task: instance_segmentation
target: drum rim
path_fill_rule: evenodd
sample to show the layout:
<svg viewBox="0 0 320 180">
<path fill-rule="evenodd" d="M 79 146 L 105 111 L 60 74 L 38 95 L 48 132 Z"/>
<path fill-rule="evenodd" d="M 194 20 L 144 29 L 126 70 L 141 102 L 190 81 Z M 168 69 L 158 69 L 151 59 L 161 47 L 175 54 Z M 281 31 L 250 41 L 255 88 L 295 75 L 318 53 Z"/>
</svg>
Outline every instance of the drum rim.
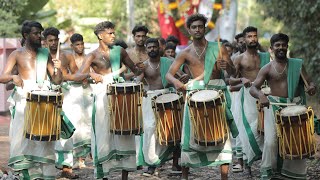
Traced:
<svg viewBox="0 0 320 180">
<path fill-rule="evenodd" d="M 182 99 L 182 103 L 183 101 L 183 95 L 179 93 L 173 92 L 170 92 L 166 93 L 161 93 L 152 97 L 152 101 L 156 104 L 165 104 L 172 103 L 178 101 Z M 163 95 L 167 95 L 168 94 L 174 94 L 178 95 L 178 98 L 172 101 L 166 102 L 156 102 L 157 98 Z"/>
<path fill-rule="evenodd" d="M 217 92 L 218 94 L 218 95 L 216 98 L 204 101 L 195 101 L 191 99 L 193 94 L 197 93 L 201 91 L 205 91 L 203 90 L 195 90 L 189 93 L 188 97 L 189 101 L 195 102 L 196 103 L 201 102 L 199 103 L 208 102 L 212 102 L 218 100 L 216 99 L 221 99 L 218 97 L 222 97 L 220 96 L 219 95 L 220 95 L 219 90 L 213 89 L 204 89 L 207 90 L 212 90 Z"/>
<path fill-rule="evenodd" d="M 38 91 L 42 91 L 40 90 L 33 90 L 27 93 L 27 101 L 35 102 L 39 101 L 40 102 L 54 102 L 61 101 L 62 103 L 63 97 L 63 93 L 57 92 L 56 93 L 58 94 L 54 95 L 49 95 L 41 94 L 43 95 L 37 94 L 32 94 L 32 92 Z M 49 91 L 52 92 L 56 92 L 54 91 Z"/>
<path fill-rule="evenodd" d="M 107 87 L 108 95 L 113 95 L 117 94 L 115 92 L 117 89 L 117 93 L 122 94 L 131 94 L 135 93 L 142 92 L 143 88 L 143 84 L 141 83 L 131 83 L 136 85 L 132 86 L 114 86 L 117 84 L 125 84 L 123 83 L 111 83 L 113 84 L 108 84 Z"/>
</svg>

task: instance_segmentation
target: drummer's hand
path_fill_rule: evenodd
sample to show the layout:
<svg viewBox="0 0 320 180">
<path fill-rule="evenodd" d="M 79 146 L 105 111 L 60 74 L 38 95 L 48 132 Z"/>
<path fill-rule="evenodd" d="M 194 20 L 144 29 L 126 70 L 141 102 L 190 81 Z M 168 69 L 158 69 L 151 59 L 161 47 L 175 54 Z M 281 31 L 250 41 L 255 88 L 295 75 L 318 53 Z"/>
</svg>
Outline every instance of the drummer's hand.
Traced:
<svg viewBox="0 0 320 180">
<path fill-rule="evenodd" d="M 252 84 L 250 80 L 246 78 L 241 78 L 241 80 L 242 84 L 246 87 L 250 87 L 251 85 Z"/>
<path fill-rule="evenodd" d="M 135 64 L 137 68 L 141 71 L 143 71 L 145 68 L 145 66 L 143 62 L 139 62 Z"/>
<path fill-rule="evenodd" d="M 178 91 L 185 91 L 186 89 L 185 83 L 184 85 L 182 82 L 178 81 L 174 83 L 175 89 Z"/>
<path fill-rule="evenodd" d="M 222 59 L 218 60 L 217 59 L 218 67 L 219 67 L 224 70 L 226 70 L 227 69 L 229 65 L 228 62 Z"/>
<path fill-rule="evenodd" d="M 311 84 L 306 90 L 307 93 L 311 96 L 315 95 L 316 93 L 316 88 L 314 84 Z"/>
<path fill-rule="evenodd" d="M 99 74 L 92 72 L 89 73 L 89 74 L 91 77 L 96 83 L 103 82 L 103 76 Z"/>
<path fill-rule="evenodd" d="M 190 78 L 188 74 L 184 74 L 180 76 L 179 81 L 180 81 L 185 84 L 189 81 Z"/>
<path fill-rule="evenodd" d="M 19 87 L 23 87 L 23 81 L 19 75 L 13 75 L 12 82 L 13 80 L 13 84 Z"/>
<path fill-rule="evenodd" d="M 259 97 L 260 104 L 261 108 L 266 107 L 270 108 L 269 107 L 270 103 L 268 98 L 266 97 L 268 96 L 266 96 L 262 93 Z"/>
<path fill-rule="evenodd" d="M 54 68 L 60 69 L 61 67 L 61 61 L 58 59 L 52 59 L 52 60 L 54 64 Z"/>
</svg>

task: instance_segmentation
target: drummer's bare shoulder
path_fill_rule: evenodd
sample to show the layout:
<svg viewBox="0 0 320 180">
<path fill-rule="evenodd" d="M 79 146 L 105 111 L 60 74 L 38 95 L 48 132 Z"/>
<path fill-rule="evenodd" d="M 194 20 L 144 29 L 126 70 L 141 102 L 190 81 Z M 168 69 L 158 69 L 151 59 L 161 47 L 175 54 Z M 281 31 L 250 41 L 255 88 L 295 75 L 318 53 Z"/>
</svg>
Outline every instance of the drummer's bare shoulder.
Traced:
<svg viewBox="0 0 320 180">
<path fill-rule="evenodd" d="M 194 59 L 191 47 L 191 45 L 190 45 L 187 47 L 178 54 L 174 62 L 177 61 L 182 61 L 184 63 L 189 64 L 189 61 Z"/>
</svg>

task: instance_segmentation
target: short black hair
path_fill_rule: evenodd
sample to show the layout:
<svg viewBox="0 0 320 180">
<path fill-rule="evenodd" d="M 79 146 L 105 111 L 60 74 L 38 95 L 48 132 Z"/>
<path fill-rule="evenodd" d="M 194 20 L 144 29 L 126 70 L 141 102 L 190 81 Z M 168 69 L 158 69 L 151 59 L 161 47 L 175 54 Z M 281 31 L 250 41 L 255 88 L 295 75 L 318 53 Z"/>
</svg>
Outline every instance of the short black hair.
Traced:
<svg viewBox="0 0 320 180">
<path fill-rule="evenodd" d="M 44 29 L 40 23 L 36 21 L 25 20 L 22 25 L 21 30 L 22 38 L 21 45 L 23 46 L 25 42 L 26 38 L 25 40 L 24 33 L 25 33 L 29 34 L 31 31 L 32 27 L 34 27 L 39 28 L 42 32 Z"/>
<path fill-rule="evenodd" d="M 134 36 L 136 33 L 137 32 L 141 32 L 142 31 L 146 33 L 146 35 L 149 31 L 147 27 L 143 25 L 137 25 L 133 28 L 132 33 Z"/>
<path fill-rule="evenodd" d="M 204 24 L 205 25 L 207 21 L 207 18 L 202 14 L 201 14 L 195 13 L 197 14 L 192 14 L 192 15 L 188 17 L 186 23 L 188 28 L 190 28 L 191 24 L 195 21 L 198 21 L 199 20 L 203 22 Z"/>
<path fill-rule="evenodd" d="M 227 42 L 222 43 L 225 47 L 229 47 L 233 49 L 234 48 L 232 44 L 230 42 L 226 41 Z"/>
<path fill-rule="evenodd" d="M 175 44 L 179 44 L 179 39 L 175 36 L 173 35 L 169 35 L 166 40 L 166 43 L 173 42 Z"/>
<path fill-rule="evenodd" d="M 158 39 L 160 44 L 165 45 L 166 44 L 166 40 L 164 38 L 160 37 Z"/>
<path fill-rule="evenodd" d="M 119 39 L 115 41 L 114 45 L 120 46 L 124 49 L 128 48 L 128 46 L 124 40 L 120 39 Z"/>
<path fill-rule="evenodd" d="M 170 43 L 170 42 L 166 44 L 165 50 L 172 49 L 175 51 L 176 49 L 176 45 L 174 43 Z"/>
<path fill-rule="evenodd" d="M 146 47 L 149 43 L 154 43 L 158 45 L 159 47 L 159 42 L 157 38 L 148 38 L 145 43 Z"/>
<path fill-rule="evenodd" d="M 243 31 L 243 37 L 247 36 L 246 35 L 246 33 L 251 32 L 257 32 L 257 28 L 252 26 L 250 26 L 246 27 Z"/>
<path fill-rule="evenodd" d="M 73 34 L 70 38 L 70 40 L 72 44 L 78 41 L 83 41 L 83 36 L 80 34 L 77 33 Z"/>
<path fill-rule="evenodd" d="M 95 34 L 98 38 L 98 35 L 100 32 L 105 30 L 106 29 L 114 29 L 115 27 L 115 26 L 112 22 L 108 21 L 104 21 L 100 23 L 99 23 L 95 26 L 94 31 Z"/>
<path fill-rule="evenodd" d="M 50 28 L 46 28 L 43 32 L 43 35 L 45 39 L 46 39 L 48 35 L 52 35 L 53 36 L 58 37 L 60 33 L 58 29 L 54 27 L 48 27 Z"/>
<path fill-rule="evenodd" d="M 280 33 L 276 33 L 278 34 L 274 34 L 270 39 L 270 43 L 272 47 L 276 41 L 277 42 L 281 40 L 282 40 L 288 44 L 289 40 L 289 38 L 286 34 Z"/>
<path fill-rule="evenodd" d="M 235 38 L 238 42 L 239 38 L 244 37 L 243 33 L 240 33 L 236 35 Z"/>
</svg>

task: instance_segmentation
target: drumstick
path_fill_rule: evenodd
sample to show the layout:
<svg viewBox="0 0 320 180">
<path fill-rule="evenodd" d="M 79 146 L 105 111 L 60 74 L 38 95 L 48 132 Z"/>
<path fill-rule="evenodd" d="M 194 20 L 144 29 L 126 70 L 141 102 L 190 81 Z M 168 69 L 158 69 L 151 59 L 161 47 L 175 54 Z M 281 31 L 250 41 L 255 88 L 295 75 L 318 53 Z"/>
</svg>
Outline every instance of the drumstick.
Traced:
<svg viewBox="0 0 320 180">
<path fill-rule="evenodd" d="M 293 106 L 298 104 L 292 103 L 280 103 L 274 102 L 270 102 L 270 105 L 274 105 L 285 106 Z"/>
<path fill-rule="evenodd" d="M 57 53 L 56 54 L 56 59 L 59 59 L 60 43 L 60 38 L 58 41 Z M 57 68 L 54 68 L 54 73 L 56 76 L 57 72 Z"/>
<path fill-rule="evenodd" d="M 307 81 L 302 72 L 300 74 L 303 81 L 305 85 L 306 89 L 310 88 L 309 87 L 309 85 Z"/>
</svg>

